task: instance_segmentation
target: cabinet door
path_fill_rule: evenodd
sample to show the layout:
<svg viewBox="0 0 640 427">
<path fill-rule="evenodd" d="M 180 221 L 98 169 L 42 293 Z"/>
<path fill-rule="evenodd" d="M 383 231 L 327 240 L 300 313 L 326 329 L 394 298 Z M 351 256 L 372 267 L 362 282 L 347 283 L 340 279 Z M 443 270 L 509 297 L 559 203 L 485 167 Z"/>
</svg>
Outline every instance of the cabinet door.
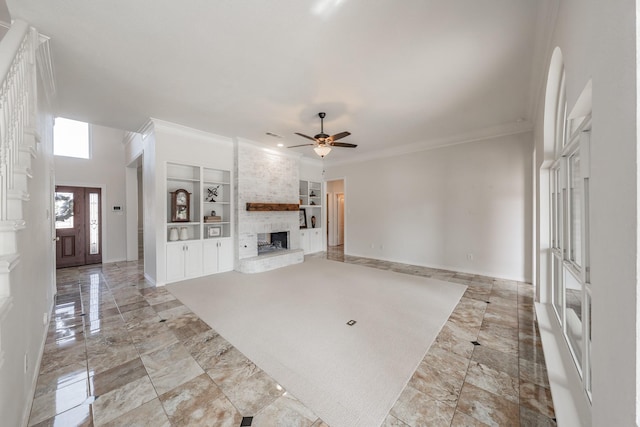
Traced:
<svg viewBox="0 0 640 427">
<path fill-rule="evenodd" d="M 309 242 L 310 252 L 314 253 L 322 251 L 322 229 L 315 229 L 311 231 L 310 236 Z"/>
<path fill-rule="evenodd" d="M 218 263 L 218 239 L 209 239 L 204 242 L 203 247 L 203 271 L 204 275 L 214 274 L 219 272 Z"/>
<path fill-rule="evenodd" d="M 185 243 L 185 277 L 189 278 L 202 275 L 202 243 L 198 242 L 191 242 L 189 243 Z"/>
<path fill-rule="evenodd" d="M 218 249 L 218 272 L 224 272 L 233 270 L 234 265 L 233 246 L 232 239 L 220 239 Z"/>
<path fill-rule="evenodd" d="M 306 254 L 310 253 L 310 235 L 308 230 L 301 230 L 300 233 L 300 248 L 303 249 L 305 255 Z"/>
<path fill-rule="evenodd" d="M 185 270 L 185 266 L 184 243 L 166 244 L 166 280 L 169 282 L 184 278 Z"/>
</svg>

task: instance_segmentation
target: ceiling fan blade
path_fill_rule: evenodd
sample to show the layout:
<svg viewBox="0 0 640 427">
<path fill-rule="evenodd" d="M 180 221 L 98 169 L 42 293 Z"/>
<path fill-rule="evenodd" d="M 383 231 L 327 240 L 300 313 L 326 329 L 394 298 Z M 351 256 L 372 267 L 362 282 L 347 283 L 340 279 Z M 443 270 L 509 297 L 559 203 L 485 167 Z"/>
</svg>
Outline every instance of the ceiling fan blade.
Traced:
<svg viewBox="0 0 640 427">
<path fill-rule="evenodd" d="M 347 131 L 346 131 L 334 135 L 330 137 L 331 141 L 335 141 L 339 139 L 341 139 L 347 136 L 351 135 L 351 133 Z"/>
<path fill-rule="evenodd" d="M 329 144 L 333 147 L 353 148 L 357 147 L 357 144 L 345 143 L 337 142 L 336 142 Z"/>
<path fill-rule="evenodd" d="M 299 133 L 296 132 L 295 134 L 305 138 L 309 139 L 313 141 L 316 141 L 316 139 L 312 137 Z"/>
<path fill-rule="evenodd" d="M 313 146 L 317 144 L 300 144 L 302 145 L 297 145 L 286 147 L 289 148 L 293 148 L 307 146 Z"/>
</svg>

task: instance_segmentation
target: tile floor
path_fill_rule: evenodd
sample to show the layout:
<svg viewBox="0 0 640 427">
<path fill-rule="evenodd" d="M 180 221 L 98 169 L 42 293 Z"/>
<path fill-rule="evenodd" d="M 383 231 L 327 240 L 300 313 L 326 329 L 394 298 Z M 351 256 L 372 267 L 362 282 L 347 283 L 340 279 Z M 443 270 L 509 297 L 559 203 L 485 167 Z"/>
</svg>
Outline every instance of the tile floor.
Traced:
<svg viewBox="0 0 640 427">
<path fill-rule="evenodd" d="M 143 279 L 141 264 L 130 262 L 58 270 L 58 292 L 46 342 L 29 422 L 29 426 L 242 426 L 327 426 L 317 416 L 178 301 L 164 288 L 153 287 Z M 383 426 L 555 426 L 552 401 L 533 304 L 532 286 L 528 284 L 343 255 L 342 248 L 330 248 L 329 252 L 315 255 L 335 260 L 466 284 L 468 289 L 387 417 Z"/>
</svg>

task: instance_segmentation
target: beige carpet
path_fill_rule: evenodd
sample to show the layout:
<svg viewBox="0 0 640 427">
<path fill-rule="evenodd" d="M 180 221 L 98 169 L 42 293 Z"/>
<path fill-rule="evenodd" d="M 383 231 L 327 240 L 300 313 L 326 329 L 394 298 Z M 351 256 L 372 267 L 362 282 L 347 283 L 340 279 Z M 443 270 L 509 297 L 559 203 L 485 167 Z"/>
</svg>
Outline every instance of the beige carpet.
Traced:
<svg viewBox="0 0 640 427">
<path fill-rule="evenodd" d="M 171 284 L 167 288 L 202 319 L 332 427 L 380 426 L 467 287 L 441 281 L 311 257 L 301 264 L 257 274 L 225 273 Z M 351 319 L 358 321 L 353 327 L 345 324 Z"/>
</svg>

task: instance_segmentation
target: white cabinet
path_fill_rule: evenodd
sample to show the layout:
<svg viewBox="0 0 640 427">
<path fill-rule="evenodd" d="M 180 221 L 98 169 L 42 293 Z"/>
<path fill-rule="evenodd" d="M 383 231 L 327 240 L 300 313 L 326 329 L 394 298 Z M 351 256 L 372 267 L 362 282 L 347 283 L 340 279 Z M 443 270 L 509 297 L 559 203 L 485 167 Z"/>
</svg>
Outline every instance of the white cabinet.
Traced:
<svg viewBox="0 0 640 427">
<path fill-rule="evenodd" d="M 322 228 L 315 229 L 300 229 L 300 245 L 304 252 L 304 254 L 309 254 L 319 252 L 323 250 Z"/>
<path fill-rule="evenodd" d="M 203 268 L 202 249 L 202 243 L 199 241 L 187 241 L 183 242 L 173 242 L 168 244 L 166 249 L 167 281 L 175 281 L 195 277 L 202 275 Z"/>
<path fill-rule="evenodd" d="M 322 230 L 324 229 L 319 229 L 315 229 L 309 230 L 309 253 L 313 253 L 322 251 L 323 247 Z"/>
<path fill-rule="evenodd" d="M 304 254 L 308 254 L 310 249 L 309 244 L 309 238 L 310 240 L 309 231 L 306 229 L 301 229 L 300 232 L 300 248 L 304 250 Z"/>
<path fill-rule="evenodd" d="M 206 275 L 233 270 L 233 244 L 232 239 L 228 238 L 222 239 L 210 239 L 204 242 L 203 273 Z"/>
</svg>

